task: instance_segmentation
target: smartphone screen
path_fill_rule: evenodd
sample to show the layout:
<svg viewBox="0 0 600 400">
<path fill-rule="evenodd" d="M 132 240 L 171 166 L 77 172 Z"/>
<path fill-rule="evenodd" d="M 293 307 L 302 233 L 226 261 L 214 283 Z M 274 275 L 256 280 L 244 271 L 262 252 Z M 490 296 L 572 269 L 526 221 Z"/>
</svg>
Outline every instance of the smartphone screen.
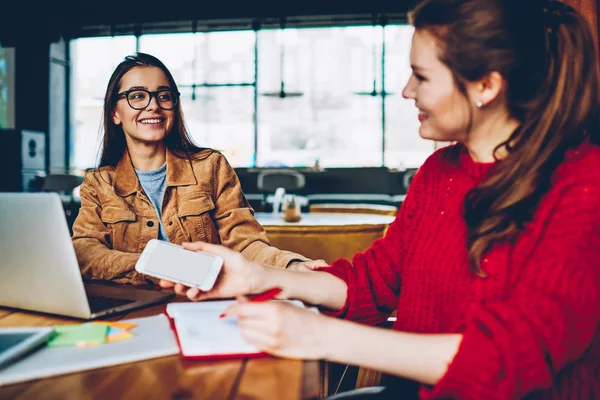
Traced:
<svg viewBox="0 0 600 400">
<path fill-rule="evenodd" d="M 150 275 L 158 275 L 192 286 L 205 286 L 208 284 L 207 280 L 216 279 L 216 275 L 214 270 L 216 257 L 208 254 L 200 253 L 187 250 L 180 247 L 162 242 L 158 242 L 150 255 L 144 268 L 144 272 Z M 212 287 L 213 282 L 208 286 Z"/>
</svg>

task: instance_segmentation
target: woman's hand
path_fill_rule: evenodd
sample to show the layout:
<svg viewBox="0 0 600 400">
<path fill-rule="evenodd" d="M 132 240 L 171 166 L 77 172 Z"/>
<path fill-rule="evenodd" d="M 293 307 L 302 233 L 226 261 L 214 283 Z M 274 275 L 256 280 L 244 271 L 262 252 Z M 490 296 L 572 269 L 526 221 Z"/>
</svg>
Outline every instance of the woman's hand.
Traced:
<svg viewBox="0 0 600 400">
<path fill-rule="evenodd" d="M 293 271 L 312 271 L 317 268 L 321 267 L 325 267 L 329 266 L 326 261 L 319 259 L 320 260 L 303 261 L 295 262 L 289 265 L 286 269 Z"/>
<path fill-rule="evenodd" d="M 262 350 L 274 355 L 288 358 L 305 359 L 322 359 L 326 357 L 328 350 L 326 328 L 335 320 L 317 313 L 308 309 L 299 307 L 288 303 L 273 301 L 261 303 L 249 302 L 247 298 L 239 295 L 238 303 L 231 306 L 226 310 L 227 317 L 237 317 L 243 337 L 251 344 Z"/>
<path fill-rule="evenodd" d="M 221 257 L 224 261 L 223 267 L 218 277 L 214 287 L 210 291 L 204 292 L 195 287 L 189 288 L 181 284 L 165 280 L 161 280 L 159 284 L 164 288 L 174 287 L 174 291 L 178 294 L 187 296 L 191 301 L 199 301 L 214 298 L 228 298 L 240 295 L 258 292 L 262 289 L 261 283 L 263 275 L 265 274 L 265 268 L 259 264 L 248 260 L 239 253 L 233 251 L 223 246 L 199 242 L 192 243 L 183 243 L 183 247 L 188 250 L 207 252 Z"/>
</svg>

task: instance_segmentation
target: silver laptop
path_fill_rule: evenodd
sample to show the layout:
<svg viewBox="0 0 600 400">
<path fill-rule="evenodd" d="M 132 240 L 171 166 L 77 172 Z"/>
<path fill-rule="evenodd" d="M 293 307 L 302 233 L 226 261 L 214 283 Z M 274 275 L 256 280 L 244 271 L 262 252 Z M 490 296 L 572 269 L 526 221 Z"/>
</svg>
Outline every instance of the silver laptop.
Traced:
<svg viewBox="0 0 600 400">
<path fill-rule="evenodd" d="M 87 319 L 100 317 L 158 303 L 175 296 L 171 293 L 99 284 L 84 284 L 81 275 L 69 232 L 60 197 L 55 193 L 0 193 L 0 306 L 4 306 Z"/>
</svg>

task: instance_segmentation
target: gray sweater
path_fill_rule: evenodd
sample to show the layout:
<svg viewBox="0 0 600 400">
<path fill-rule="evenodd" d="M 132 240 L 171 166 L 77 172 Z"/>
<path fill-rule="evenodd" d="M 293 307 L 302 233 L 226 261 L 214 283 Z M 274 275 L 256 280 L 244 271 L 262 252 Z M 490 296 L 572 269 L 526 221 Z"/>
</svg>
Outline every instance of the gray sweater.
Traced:
<svg viewBox="0 0 600 400">
<path fill-rule="evenodd" d="M 163 198 L 166 187 L 166 162 L 161 168 L 149 171 L 140 171 L 136 169 L 135 171 L 138 177 L 140 184 L 156 210 L 159 224 L 159 232 L 158 239 L 169 242 L 168 240 L 165 229 L 162 222 L 161 215 Z"/>
</svg>

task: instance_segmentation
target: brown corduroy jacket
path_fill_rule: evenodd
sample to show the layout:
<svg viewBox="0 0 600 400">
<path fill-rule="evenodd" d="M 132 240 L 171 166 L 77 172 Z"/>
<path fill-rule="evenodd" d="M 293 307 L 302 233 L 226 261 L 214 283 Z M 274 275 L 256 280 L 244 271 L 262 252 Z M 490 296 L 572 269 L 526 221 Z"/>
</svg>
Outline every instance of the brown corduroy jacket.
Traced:
<svg viewBox="0 0 600 400">
<path fill-rule="evenodd" d="M 262 263 L 284 267 L 293 261 L 307 261 L 305 257 L 270 246 L 265 231 L 253 216 L 254 212 L 243 194 L 238 177 L 223 155 L 217 151 L 205 150 L 194 155 L 189 159 L 179 157 L 167 150 L 166 161 L 166 187 L 163 200 L 161 219 L 170 243 L 180 244 L 185 241 L 200 241 L 221 244 L 241 253 L 248 258 Z M 159 227 L 157 214 L 155 209 L 141 187 L 127 151 L 116 167 L 103 167 L 87 172 L 80 190 L 81 207 L 73 228 L 73 241 L 83 278 L 110 280 L 122 283 L 145 284 L 158 280 L 138 273 L 134 268 L 140 254 L 149 240 L 158 237 Z"/>
</svg>

